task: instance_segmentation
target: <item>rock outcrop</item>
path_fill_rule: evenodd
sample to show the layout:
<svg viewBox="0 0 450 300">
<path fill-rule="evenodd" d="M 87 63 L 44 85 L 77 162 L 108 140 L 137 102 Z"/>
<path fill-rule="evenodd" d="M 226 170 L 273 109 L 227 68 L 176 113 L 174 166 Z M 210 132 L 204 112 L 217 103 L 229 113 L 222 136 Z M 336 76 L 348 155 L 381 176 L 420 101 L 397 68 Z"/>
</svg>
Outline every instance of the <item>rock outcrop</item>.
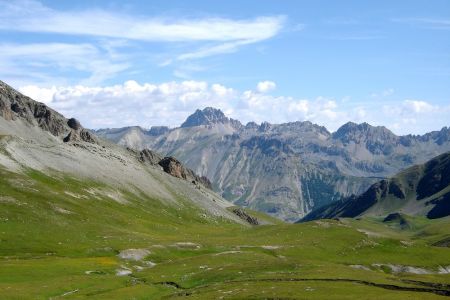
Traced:
<svg viewBox="0 0 450 300">
<path fill-rule="evenodd" d="M 0 115 L 8 121 L 20 119 L 32 126 L 37 126 L 57 137 L 61 137 L 64 142 L 80 142 L 97 143 L 98 141 L 94 134 L 93 134 L 88 130 L 83 128 L 79 122 L 75 118 L 67 119 L 62 115 L 44 104 L 36 101 L 20 93 L 6 84 L 0 81 Z"/>
<path fill-rule="evenodd" d="M 252 225 L 258 225 L 260 224 L 258 219 L 255 217 L 251 216 L 245 212 L 242 208 L 233 208 L 232 211 L 235 214 L 240 218 L 248 223 Z"/>
<path fill-rule="evenodd" d="M 401 229 L 410 229 L 413 227 L 407 219 L 407 217 L 400 213 L 396 212 L 388 215 L 383 219 L 383 223 L 384 223 L 398 227 Z"/>
<path fill-rule="evenodd" d="M 98 141 L 94 134 L 87 130 L 82 127 L 79 121 L 74 118 L 72 118 L 67 121 L 67 125 L 71 128 L 69 134 L 62 140 L 67 143 L 70 142 L 80 142 L 82 141 L 95 144 L 99 142 Z"/>
<path fill-rule="evenodd" d="M 164 157 L 159 163 L 159 164 L 163 169 L 165 172 L 173 176 L 178 178 L 187 179 L 187 174 L 186 170 L 180 161 L 173 157 Z"/>
<path fill-rule="evenodd" d="M 184 166 L 180 161 L 173 157 L 164 157 L 158 153 L 148 149 L 144 149 L 140 151 L 137 151 L 131 148 L 127 147 L 126 149 L 140 162 L 151 167 L 157 167 L 161 169 L 170 175 L 190 182 L 198 188 L 202 186 L 208 189 L 212 190 L 212 185 L 208 178 L 204 176 L 200 176 L 190 169 Z"/>
<path fill-rule="evenodd" d="M 162 167 L 165 172 L 175 177 L 191 181 L 195 185 L 200 184 L 209 189 L 212 189 L 212 185 L 208 178 L 204 176 L 198 176 L 195 172 L 190 169 L 185 167 L 180 161 L 173 157 L 165 157 L 157 163 Z"/>
</svg>

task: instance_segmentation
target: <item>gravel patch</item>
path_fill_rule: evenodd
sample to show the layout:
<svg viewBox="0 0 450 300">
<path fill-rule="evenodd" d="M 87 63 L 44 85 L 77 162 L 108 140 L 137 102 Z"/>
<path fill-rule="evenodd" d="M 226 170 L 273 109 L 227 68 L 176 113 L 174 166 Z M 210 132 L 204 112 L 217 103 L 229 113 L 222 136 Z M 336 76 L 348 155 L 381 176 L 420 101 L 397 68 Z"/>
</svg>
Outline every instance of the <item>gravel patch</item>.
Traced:
<svg viewBox="0 0 450 300">
<path fill-rule="evenodd" d="M 438 272 L 424 268 L 409 266 L 400 265 L 388 264 L 373 264 L 372 266 L 380 268 L 383 267 L 387 267 L 394 273 L 401 273 L 420 274 L 435 274 Z"/>
<path fill-rule="evenodd" d="M 149 250 L 145 249 L 128 249 L 121 251 L 118 255 L 118 257 L 125 260 L 140 261 L 142 260 L 151 253 Z"/>
</svg>

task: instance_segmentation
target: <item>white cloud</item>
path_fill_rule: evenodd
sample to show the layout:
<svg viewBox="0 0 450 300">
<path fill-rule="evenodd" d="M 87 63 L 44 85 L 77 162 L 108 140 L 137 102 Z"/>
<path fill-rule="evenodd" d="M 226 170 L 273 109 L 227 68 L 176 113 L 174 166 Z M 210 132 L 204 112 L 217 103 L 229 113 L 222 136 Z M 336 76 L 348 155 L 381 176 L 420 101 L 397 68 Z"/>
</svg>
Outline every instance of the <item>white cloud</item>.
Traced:
<svg viewBox="0 0 450 300">
<path fill-rule="evenodd" d="M 405 113 L 413 112 L 414 113 L 427 113 L 435 111 L 437 108 L 427 102 L 419 100 L 405 100 L 403 103 L 403 108 Z"/>
<path fill-rule="evenodd" d="M 442 112 L 442 109 L 448 109 L 434 105 L 422 100 L 407 100 L 409 99 L 401 101 L 398 105 L 383 105 L 383 112 L 387 115 L 393 116 L 400 117 L 406 120 L 407 119 L 415 117 L 422 115 L 422 116 L 430 118 L 433 114 Z"/>
<path fill-rule="evenodd" d="M 378 98 L 387 97 L 393 95 L 395 91 L 393 88 L 389 88 L 384 90 L 383 90 L 379 92 L 372 93 L 370 96 L 373 98 Z"/>
<path fill-rule="evenodd" d="M 449 125 L 450 106 L 438 106 L 419 100 L 404 100 L 381 108 L 375 103 L 358 104 L 357 108 L 322 96 L 312 99 L 302 99 L 286 96 L 274 96 L 253 90 L 241 91 L 219 84 L 209 84 L 203 81 L 166 82 L 158 84 L 146 83 L 142 84 L 135 81 L 128 81 L 122 84 L 100 87 L 88 87 L 83 85 L 42 88 L 35 86 L 24 86 L 19 90 L 31 97 L 48 104 L 68 117 L 76 117 L 88 128 L 116 127 L 139 125 L 145 127 L 156 125 L 178 126 L 197 109 L 209 106 L 219 108 L 233 118 L 245 123 L 249 121 L 279 123 L 308 120 L 314 123 L 325 126 L 332 131 L 348 121 L 367 122 L 373 125 L 384 125 L 399 134 L 422 133 Z"/>
<path fill-rule="evenodd" d="M 46 104 L 50 104 L 53 100 L 53 96 L 55 95 L 57 91 L 56 87 L 48 88 L 41 88 L 35 85 L 29 85 L 21 88 L 20 91 L 24 94 L 29 96 L 37 100 Z"/>
<path fill-rule="evenodd" d="M 257 84 L 257 91 L 261 93 L 266 93 L 275 89 L 276 87 L 276 86 L 275 82 L 271 81 L 262 81 Z"/>
</svg>

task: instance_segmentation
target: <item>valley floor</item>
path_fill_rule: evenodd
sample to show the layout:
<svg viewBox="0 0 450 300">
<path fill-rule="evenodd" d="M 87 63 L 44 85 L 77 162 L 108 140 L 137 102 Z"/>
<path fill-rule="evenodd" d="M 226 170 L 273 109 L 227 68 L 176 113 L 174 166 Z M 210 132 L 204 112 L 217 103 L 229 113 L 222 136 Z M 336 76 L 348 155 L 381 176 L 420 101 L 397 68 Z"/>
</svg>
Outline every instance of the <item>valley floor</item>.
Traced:
<svg viewBox="0 0 450 300">
<path fill-rule="evenodd" d="M 165 205 L 136 191 L 129 192 L 59 174 L 50 177 L 34 170 L 19 175 L 0 168 L 0 299 L 76 299 L 81 298 L 104 299 L 393 299 L 444 299 L 450 297 L 450 219 L 432 220 L 413 218 L 411 228 L 401 229 L 374 219 L 354 220 L 349 219 L 316 221 L 302 224 L 283 224 L 246 227 L 221 217 L 208 216 L 187 204 L 181 206 Z"/>
</svg>

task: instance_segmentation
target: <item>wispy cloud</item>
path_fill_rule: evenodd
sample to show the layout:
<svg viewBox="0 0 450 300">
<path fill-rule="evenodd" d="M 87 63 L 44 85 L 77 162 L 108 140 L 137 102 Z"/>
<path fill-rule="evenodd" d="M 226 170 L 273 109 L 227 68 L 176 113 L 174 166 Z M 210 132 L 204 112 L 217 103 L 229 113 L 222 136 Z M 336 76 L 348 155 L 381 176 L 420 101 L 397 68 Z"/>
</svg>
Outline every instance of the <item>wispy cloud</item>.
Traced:
<svg viewBox="0 0 450 300">
<path fill-rule="evenodd" d="M 151 42 L 215 42 L 220 44 L 201 48 L 191 53 L 182 54 L 178 56 L 179 60 L 199 58 L 217 54 L 233 52 L 240 46 L 254 43 L 268 39 L 278 34 L 282 28 L 286 18 L 282 16 L 257 17 L 252 19 L 245 19 L 237 20 L 213 17 L 209 18 L 186 19 L 153 17 L 141 17 L 115 13 L 102 10 L 70 11 L 63 11 L 55 10 L 45 6 L 39 2 L 30 0 L 14 1 L 0 1 L 0 29 L 14 31 L 49 33 L 72 35 L 80 35 L 144 41 Z"/>
<path fill-rule="evenodd" d="M 429 29 L 448 30 L 450 30 L 450 19 L 428 18 L 396 18 L 392 19 L 393 22 L 409 24 L 409 25 L 416 26 Z"/>
<path fill-rule="evenodd" d="M 347 25 L 351 26 L 355 25 L 359 25 L 362 23 L 359 19 L 344 17 L 332 17 L 334 18 L 330 18 L 323 20 L 323 23 L 329 25 Z"/>
<path fill-rule="evenodd" d="M 9 68 L 0 70 L 0 77 L 10 79 L 28 77 L 34 77 L 39 83 L 49 79 L 53 84 L 59 82 L 58 78 L 64 72 L 75 77 L 82 77 L 80 84 L 97 84 L 112 77 L 116 74 L 139 64 L 138 72 L 144 72 L 143 61 L 161 67 L 174 67 L 173 73 L 178 77 L 188 78 L 194 73 L 205 69 L 191 66 L 200 64 L 193 61 L 216 55 L 236 52 L 242 47 L 264 41 L 278 35 L 282 30 L 286 21 L 286 16 L 260 16 L 244 19 L 235 19 L 214 17 L 192 18 L 182 18 L 134 15 L 98 9 L 72 10 L 60 10 L 51 8 L 36 0 L 20 0 L 14 1 L 0 0 L 0 31 L 23 33 L 41 33 L 47 42 L 23 44 L 19 42 L 0 44 L 0 62 Z M 157 50 L 148 50 L 150 43 Z M 126 53 L 134 53 L 127 57 Z M 67 43 L 69 36 L 71 43 Z"/>
<path fill-rule="evenodd" d="M 0 45 L 0 63 L 3 65 L 9 65 L 9 68 L 3 68 L 0 72 L 1 76 L 8 77 L 20 74 L 23 78 L 27 74 L 34 74 L 48 81 L 52 78 L 53 84 L 59 81 L 57 77 L 62 74 L 69 71 L 76 71 L 84 74 L 81 84 L 98 84 L 104 80 L 113 76 L 119 72 L 126 70 L 130 65 L 121 59 L 118 59 L 117 54 L 108 53 L 111 49 L 105 50 L 88 43 L 77 44 L 59 43 L 48 43 L 18 44 L 4 43 Z"/>
<path fill-rule="evenodd" d="M 342 41 L 359 41 L 374 40 L 378 40 L 383 39 L 386 37 L 384 35 L 378 34 L 368 34 L 362 33 L 364 34 L 345 34 L 329 36 L 327 38 L 331 40 Z"/>
<path fill-rule="evenodd" d="M 1 10 L 0 28 L 10 30 L 18 31 L 55 33 L 75 35 L 86 35 L 106 37 L 132 39 L 146 41 L 164 41 L 169 42 L 192 41 L 221 41 L 246 40 L 252 39 L 259 40 L 271 37 L 279 31 L 285 18 L 279 16 L 273 17 L 260 17 L 248 20 L 235 20 L 220 18 L 189 19 L 147 18 L 119 14 L 101 10 L 73 11 L 67 12 L 54 10 L 34 1 L 2 1 L 0 5 Z"/>
<path fill-rule="evenodd" d="M 391 96 L 395 93 L 395 90 L 392 88 L 388 88 L 378 92 L 374 92 L 370 94 L 370 97 L 375 98 L 383 98 Z"/>
</svg>

